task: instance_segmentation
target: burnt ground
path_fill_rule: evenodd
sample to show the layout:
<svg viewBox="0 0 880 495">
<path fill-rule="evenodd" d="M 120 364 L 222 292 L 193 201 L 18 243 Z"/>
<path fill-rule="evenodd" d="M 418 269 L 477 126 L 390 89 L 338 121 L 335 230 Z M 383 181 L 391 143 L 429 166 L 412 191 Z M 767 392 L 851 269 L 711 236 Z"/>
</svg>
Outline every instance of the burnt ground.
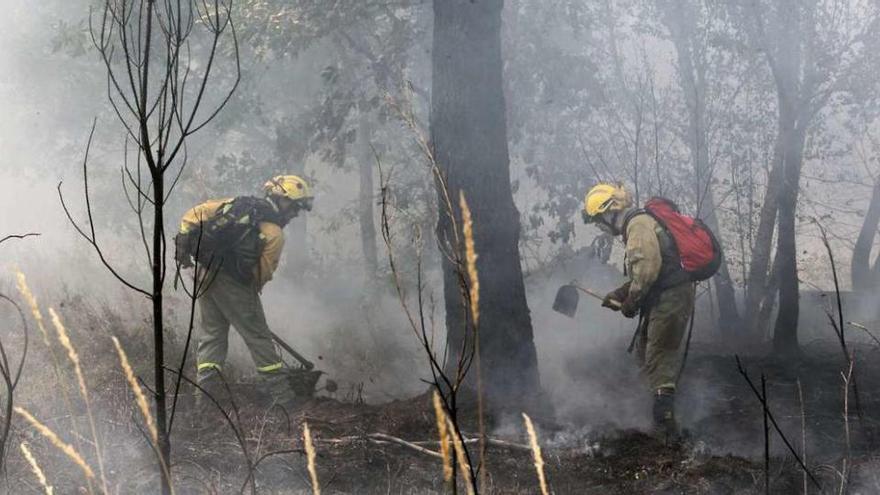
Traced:
<svg viewBox="0 0 880 495">
<path fill-rule="evenodd" d="M 761 408 L 732 364 L 730 356 L 695 354 L 688 373 L 718 383 L 716 402 L 705 417 L 690 422 L 687 418 L 688 395 L 683 395 L 683 421 L 689 424 L 690 439 L 671 447 L 638 430 L 595 432 L 557 425 L 540 429 L 548 478 L 553 493 L 620 494 L 645 493 L 764 493 Z M 252 461 L 276 451 L 290 451 L 263 458 L 255 471 L 258 493 L 309 493 L 309 482 L 301 438 L 301 423 L 308 422 L 316 440 L 318 473 L 324 493 L 443 493 L 440 460 L 397 444 L 371 439 L 369 435 L 380 432 L 436 449 L 434 414 L 427 395 L 377 406 L 319 397 L 288 415 L 259 407 L 262 399 L 251 384 L 235 384 L 234 389 L 238 411 L 229 413 L 241 430 Z M 839 364 L 831 353 L 824 352 L 785 367 L 767 358 L 744 361 L 756 378 L 761 369 L 771 378 L 768 387 L 772 410 L 798 450 L 801 444 L 799 401 L 785 396 L 793 380 L 801 376 L 808 427 L 808 462 L 827 493 L 836 492 L 845 449 Z M 240 493 L 248 474 L 244 454 L 229 425 L 217 414 L 198 422 L 186 403 L 174 429 L 174 465 L 177 493 Z M 138 416 L 120 397 L 126 397 L 119 383 L 99 392 L 100 400 L 116 400 L 118 407 L 101 421 L 106 439 L 129 437 L 127 442 L 107 441 L 105 458 L 112 486 L 120 493 L 154 493 L 156 484 L 147 445 L 137 430 Z M 863 419 L 851 414 L 852 493 L 879 493 L 877 451 L 870 438 L 878 415 L 877 398 L 867 390 L 880 390 L 877 373 L 866 365 L 860 378 Z M 531 453 L 522 448 L 490 445 L 487 457 L 491 493 L 539 493 Z M 772 456 L 770 472 L 772 493 L 801 493 L 803 484 L 801 471 L 775 434 L 771 435 Z M 79 473 L 34 435 L 23 431 L 39 459 L 44 459 L 59 493 L 73 493 L 82 482 Z M 11 493 L 37 492 L 32 478 L 16 455 L 9 458 Z M 495 437 L 520 445 L 527 443 L 522 433 Z M 476 437 L 473 418 L 464 420 L 467 436 Z"/>
<path fill-rule="evenodd" d="M 550 489 L 557 494 L 718 493 L 764 493 L 762 408 L 737 370 L 732 355 L 695 346 L 680 390 L 679 417 L 690 433 L 686 442 L 669 446 L 636 429 L 603 426 L 569 417 L 538 423 Z M 265 408 L 263 399 L 252 382 L 233 383 L 236 410 L 229 410 L 252 462 L 260 460 L 254 476 L 258 494 L 310 493 L 310 486 L 301 439 L 302 423 L 308 421 L 316 442 L 318 474 L 324 493 L 443 493 L 441 461 L 427 454 L 369 435 L 381 433 L 437 450 L 434 413 L 427 395 L 375 405 L 359 402 L 357 394 L 318 398 L 287 414 Z M 807 462 L 826 493 L 838 492 L 846 462 L 848 493 L 880 493 L 880 350 L 866 345 L 855 346 L 859 409 L 851 388 L 848 400 L 850 414 L 845 417 L 841 372 L 847 368 L 839 348 L 829 343 L 804 345 L 804 354 L 798 358 L 750 357 L 742 360 L 756 384 L 765 373 L 770 406 L 781 428 L 799 453 L 806 437 Z M 154 458 L 140 426 L 142 422 L 113 353 L 104 328 L 124 328 L 123 321 L 106 311 L 70 323 L 84 366 L 110 493 L 157 493 Z M 232 429 L 219 415 L 197 419 L 188 401 L 183 402 L 172 431 L 175 493 L 249 493 L 247 459 Z M 58 387 L 46 352 L 35 348 L 28 361 L 45 364 L 29 366 L 16 404 L 26 407 L 81 452 L 94 468 L 98 464 L 86 417 L 67 366 L 62 371 L 64 387 Z M 81 472 L 25 424 L 14 423 L 4 487 L 11 493 L 41 493 L 18 449 L 20 442 L 27 442 L 58 493 L 86 493 Z M 539 493 L 537 478 L 522 426 L 519 421 L 490 427 L 492 437 L 515 445 L 490 445 L 486 456 L 490 493 Z M 803 474 L 775 432 L 770 433 L 770 480 L 772 493 L 802 493 Z M 123 346 L 135 356 L 144 343 L 136 332 L 120 335 Z M 474 417 L 464 417 L 463 429 L 469 438 L 477 437 Z M 138 375 L 150 377 L 147 361 L 133 358 Z M 802 409 L 796 388 L 800 379 L 806 430 L 801 430 Z M 595 368 L 584 367 L 581 373 L 595 375 Z M 67 393 L 70 407 L 60 398 Z M 609 391 L 620 385 L 609 381 Z"/>
</svg>

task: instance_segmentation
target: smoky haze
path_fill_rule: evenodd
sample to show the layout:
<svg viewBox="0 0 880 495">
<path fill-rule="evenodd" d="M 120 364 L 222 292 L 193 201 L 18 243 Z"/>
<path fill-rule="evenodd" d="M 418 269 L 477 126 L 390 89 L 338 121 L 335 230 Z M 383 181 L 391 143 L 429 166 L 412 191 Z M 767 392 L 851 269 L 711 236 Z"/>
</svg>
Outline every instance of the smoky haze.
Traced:
<svg viewBox="0 0 880 495">
<path fill-rule="evenodd" d="M 513 196 L 520 221 L 519 250 L 541 381 L 564 433 L 551 438 L 556 446 L 581 445 L 588 436 L 650 427 L 650 396 L 627 349 L 635 324 L 582 295 L 574 319 L 551 310 L 558 287 L 573 281 L 604 294 L 625 281 L 622 243 L 615 240 L 606 258 L 596 252 L 608 238 L 579 219 L 585 191 L 596 182 L 621 182 L 641 203 L 655 194 L 675 200 L 685 213 L 703 218 L 725 247 L 722 275 L 699 286 L 692 345 L 701 372 L 684 378 L 682 425 L 714 434 L 707 442 L 718 451 L 757 457 L 763 447 L 744 435 L 718 433 L 726 419 L 716 415 L 732 394 L 715 377 L 715 357 L 734 373 L 733 353 L 762 357 L 829 348 L 839 359 L 835 283 L 842 292 L 845 340 L 860 351 L 875 342 L 869 334 L 879 322 L 880 257 L 875 247 L 880 208 L 880 131 L 878 4 L 867 0 L 774 1 L 609 0 L 577 1 L 507 0 L 502 15 L 503 86 Z M 337 4 L 347 15 L 321 15 L 321 2 L 297 1 L 276 17 L 268 10 L 279 2 L 238 2 L 233 13 L 240 24 L 241 82 L 219 117 L 187 141 L 187 165 L 165 209 L 169 264 L 174 264 L 170 238 L 185 210 L 205 200 L 259 194 L 262 184 L 277 173 L 298 173 L 314 184 L 315 210 L 289 224 L 282 266 L 261 295 L 270 327 L 341 385 L 335 399 L 377 405 L 427 392 L 432 371 L 399 299 L 413 307 L 421 282 L 433 341 L 441 353 L 446 341 L 442 253 L 437 247 L 438 202 L 430 163 L 422 146 L 430 146 L 432 2 L 400 2 L 383 14 Z M 68 221 L 58 196 L 59 182 L 74 220 L 86 221 L 82 164 L 92 122 L 97 123 L 89 158 L 89 193 L 98 238 L 110 264 L 128 279 L 147 286 L 151 267 L 122 186 L 126 145 L 125 132 L 107 99 L 108 81 L 89 34 L 89 1 L 0 1 L 0 236 L 33 232 L 41 235 L 2 244 L 0 293 L 16 295 L 15 272 L 24 272 L 40 303 L 65 315 L 74 343 L 85 348 L 121 334 L 138 347 L 128 350 L 144 376 L 150 359 L 150 303 L 121 286 Z M 187 333 L 189 300 L 168 278 L 167 334 L 177 353 Z M 231 377 L 246 384 L 257 378 L 244 342 L 232 332 Z M 402 273 L 396 287 L 382 235 L 381 198 L 388 192 L 394 211 L 392 252 Z M 48 373 L 26 366 L 17 404 L 44 400 L 37 386 Z M 232 63 L 217 70 L 217 85 L 231 87 Z M 490 433 L 504 435 L 521 427 L 503 422 Z M 5 345 L 14 353 L 24 343 L 14 340 Z M 42 347 L 28 359 L 48 359 Z M 228 61 L 233 47 L 225 44 L 220 53 Z M 5 309 L 2 321 L 17 321 Z"/>
</svg>

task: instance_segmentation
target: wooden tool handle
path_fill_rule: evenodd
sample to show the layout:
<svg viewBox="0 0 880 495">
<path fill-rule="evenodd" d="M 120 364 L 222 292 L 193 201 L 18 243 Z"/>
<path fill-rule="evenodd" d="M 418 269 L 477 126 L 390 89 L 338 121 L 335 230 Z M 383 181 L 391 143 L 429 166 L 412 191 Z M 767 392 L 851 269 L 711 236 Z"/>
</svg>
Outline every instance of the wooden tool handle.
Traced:
<svg viewBox="0 0 880 495">
<path fill-rule="evenodd" d="M 578 289 L 588 295 L 604 302 L 605 297 L 600 295 L 589 288 L 585 288 L 578 285 L 573 285 Z M 616 309 L 620 309 L 622 306 L 622 302 L 611 299 L 608 303 Z"/>
</svg>

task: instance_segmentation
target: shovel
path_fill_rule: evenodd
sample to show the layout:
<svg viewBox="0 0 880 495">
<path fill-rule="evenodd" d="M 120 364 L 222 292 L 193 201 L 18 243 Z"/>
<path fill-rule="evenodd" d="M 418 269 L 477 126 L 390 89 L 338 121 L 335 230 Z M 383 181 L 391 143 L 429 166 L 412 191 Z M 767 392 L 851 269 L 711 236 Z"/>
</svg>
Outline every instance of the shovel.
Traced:
<svg viewBox="0 0 880 495">
<path fill-rule="evenodd" d="M 275 333 L 270 331 L 270 335 L 277 344 L 300 363 L 301 368 L 293 368 L 289 370 L 291 387 L 298 396 L 311 397 L 316 393 L 316 389 L 317 383 L 321 376 L 326 373 L 314 369 L 314 364 L 295 350 Z M 338 389 L 337 382 L 326 378 L 325 383 L 324 390 L 333 393 Z"/>
<path fill-rule="evenodd" d="M 553 304 L 553 310 L 569 317 L 573 318 L 576 313 L 579 300 L 578 290 L 600 301 L 604 300 L 604 297 L 590 289 L 582 287 L 574 283 L 570 283 L 559 288 Z M 618 309 L 621 307 L 621 302 L 611 299 L 610 304 Z"/>
</svg>

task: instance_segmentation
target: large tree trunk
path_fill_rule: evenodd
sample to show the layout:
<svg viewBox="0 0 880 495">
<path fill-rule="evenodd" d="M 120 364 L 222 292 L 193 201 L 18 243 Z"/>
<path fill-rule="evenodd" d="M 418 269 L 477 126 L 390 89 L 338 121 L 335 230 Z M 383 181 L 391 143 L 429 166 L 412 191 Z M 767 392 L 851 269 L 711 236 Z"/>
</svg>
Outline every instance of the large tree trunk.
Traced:
<svg viewBox="0 0 880 495">
<path fill-rule="evenodd" d="M 779 41 L 778 48 L 771 62 L 777 91 L 779 124 L 782 156 L 780 162 L 782 166 L 778 203 L 777 274 L 779 278 L 779 308 L 774 330 L 773 348 L 776 353 L 789 354 L 798 352 L 799 283 L 797 262 L 796 219 L 799 187 L 807 124 L 804 116 L 809 114 L 809 110 L 805 108 L 812 96 L 802 81 L 803 59 L 801 25 L 804 15 L 799 3 L 793 10 L 788 2 L 781 2 L 776 5 L 779 18 Z M 807 64 L 807 71 L 814 69 Z"/>
<path fill-rule="evenodd" d="M 762 302 L 768 299 L 767 295 L 770 290 L 770 262 L 773 251 L 773 242 L 778 210 L 778 195 L 782 178 L 782 137 L 780 132 L 776 146 L 772 167 L 769 172 L 764 197 L 759 216 L 758 227 L 754 237 L 754 243 L 751 249 L 751 259 L 749 267 L 744 306 L 746 327 L 756 341 L 764 336 L 761 330 L 766 325 L 761 316 L 765 314 L 761 310 Z"/>
<path fill-rule="evenodd" d="M 520 232 L 519 215 L 512 198 L 502 76 L 501 41 L 500 35 L 503 0 L 434 0 L 433 77 L 431 131 L 436 161 L 446 181 L 451 207 L 444 200 L 444 191 L 438 191 L 440 213 L 437 229 L 439 242 L 447 243 L 456 237 L 449 210 L 460 226 L 459 191 L 464 192 L 472 212 L 480 283 L 479 328 L 483 381 L 489 406 L 497 412 L 530 410 L 540 395 L 540 386 L 530 313 L 526 299 L 518 245 Z M 454 367 L 463 343 L 471 335 L 462 301 L 458 267 L 443 257 L 444 287 L 449 352 L 448 361 Z"/>
<path fill-rule="evenodd" d="M 851 281 L 853 290 L 861 292 L 873 291 L 877 286 L 877 279 L 870 262 L 870 257 L 880 218 L 880 180 L 874 186 L 870 203 L 859 234 L 853 249 L 851 268 Z"/>
<path fill-rule="evenodd" d="M 793 127 L 787 130 L 782 184 L 779 196 L 777 253 L 779 285 L 779 309 L 774 331 L 773 348 L 778 353 L 786 354 L 798 352 L 799 285 L 797 262 L 796 225 L 796 217 L 801 167 L 803 160 L 803 152 L 805 136 L 803 128 Z"/>
</svg>

